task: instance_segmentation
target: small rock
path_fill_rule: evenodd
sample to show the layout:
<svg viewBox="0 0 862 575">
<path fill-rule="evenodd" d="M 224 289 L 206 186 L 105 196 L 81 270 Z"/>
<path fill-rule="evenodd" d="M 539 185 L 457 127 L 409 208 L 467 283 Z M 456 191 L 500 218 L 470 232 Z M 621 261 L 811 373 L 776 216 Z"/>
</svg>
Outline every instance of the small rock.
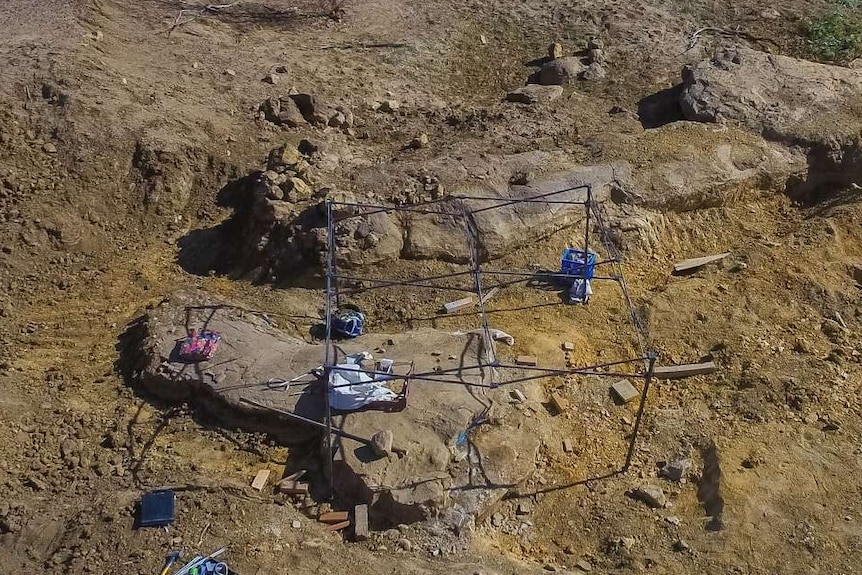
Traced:
<svg viewBox="0 0 862 575">
<path fill-rule="evenodd" d="M 595 81 L 603 79 L 607 76 L 607 74 L 603 67 L 597 62 L 593 62 L 581 73 L 580 78 L 586 81 Z"/>
<path fill-rule="evenodd" d="M 546 85 L 530 84 L 507 93 L 506 100 L 511 102 L 527 104 L 535 104 L 552 101 L 560 97 L 563 93 L 563 88 L 558 85 Z"/>
<path fill-rule="evenodd" d="M 262 79 L 263 82 L 274 85 L 278 83 L 279 79 L 279 78 L 278 74 L 272 73 L 265 75 Z"/>
<path fill-rule="evenodd" d="M 619 544 L 626 549 L 629 550 L 633 548 L 636 542 L 635 537 L 620 537 L 618 540 Z"/>
<path fill-rule="evenodd" d="M 236 76 L 236 72 L 232 69 L 229 68 L 224 70 L 224 74 L 229 76 L 234 77 Z"/>
<path fill-rule="evenodd" d="M 381 457 L 387 456 L 391 453 L 394 439 L 394 433 L 390 430 L 381 430 L 372 435 L 371 440 L 372 448 L 377 455 Z"/>
<path fill-rule="evenodd" d="M 562 45 L 558 42 L 554 42 L 549 46 L 548 51 L 548 59 L 554 60 L 563 57 L 564 54 Z"/>
<path fill-rule="evenodd" d="M 673 545 L 673 550 L 679 552 L 684 552 L 690 550 L 690 546 L 682 539 L 678 539 Z"/>
<path fill-rule="evenodd" d="M 590 49 L 587 54 L 587 61 L 591 64 L 595 63 L 596 64 L 603 65 L 607 63 L 607 59 L 603 50 L 599 49 Z"/>
<path fill-rule="evenodd" d="M 427 147 L 429 143 L 429 138 L 427 134 L 423 133 L 413 139 L 410 144 L 409 147 L 416 149 L 419 149 Z"/>
<path fill-rule="evenodd" d="M 387 99 L 388 100 L 383 100 L 380 104 L 378 109 L 383 112 L 387 112 L 390 113 L 395 111 L 400 108 L 400 104 L 397 100 Z"/>
<path fill-rule="evenodd" d="M 46 153 L 53 154 L 57 153 L 57 149 L 55 145 L 50 142 L 48 142 L 43 145 L 43 149 Z"/>
<path fill-rule="evenodd" d="M 688 472 L 692 465 L 691 459 L 682 459 L 670 462 L 663 467 L 661 469 L 659 473 L 661 477 L 677 482 L 681 481 Z"/>
<path fill-rule="evenodd" d="M 657 487 L 648 485 L 643 485 L 636 488 L 631 494 L 633 498 L 642 502 L 653 508 L 662 508 L 666 506 L 667 502 L 666 497 L 661 489 Z"/>
<path fill-rule="evenodd" d="M 665 521 L 670 524 L 675 526 L 679 526 L 681 524 L 681 520 L 678 517 L 674 516 L 667 516 L 669 517 L 665 517 Z"/>
<path fill-rule="evenodd" d="M 295 529 L 300 529 L 302 526 L 302 524 L 300 520 L 293 520 L 292 523 L 292 527 Z"/>
<path fill-rule="evenodd" d="M 529 501 L 521 501 L 518 505 L 516 511 L 516 515 L 526 515 L 532 512 L 532 506 Z"/>
<path fill-rule="evenodd" d="M 575 565 L 577 568 L 584 572 L 589 572 L 592 570 L 592 566 L 590 562 L 584 559 L 578 561 Z"/>
<path fill-rule="evenodd" d="M 773 8 L 768 8 L 763 10 L 759 14 L 760 18 L 768 20 L 776 20 L 781 18 L 781 13 L 777 9 Z"/>
<path fill-rule="evenodd" d="M 504 522 L 504 516 L 500 513 L 494 513 L 492 516 L 491 521 L 493 526 L 498 527 L 502 526 Z"/>
<path fill-rule="evenodd" d="M 409 552 L 413 549 L 413 545 L 411 541 L 405 538 L 400 538 L 396 544 L 398 548 L 403 550 Z"/>
</svg>

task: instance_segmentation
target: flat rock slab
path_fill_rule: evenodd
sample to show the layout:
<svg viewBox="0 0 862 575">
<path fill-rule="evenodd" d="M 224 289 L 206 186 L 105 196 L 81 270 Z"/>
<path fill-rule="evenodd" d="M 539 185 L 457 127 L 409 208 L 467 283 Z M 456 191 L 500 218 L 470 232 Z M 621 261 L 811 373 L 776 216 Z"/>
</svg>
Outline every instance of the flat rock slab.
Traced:
<svg viewBox="0 0 862 575">
<path fill-rule="evenodd" d="M 333 415 L 334 427 L 367 439 L 381 430 L 392 430 L 394 453 L 379 455 L 369 445 L 333 436 L 337 450 L 333 474 L 337 495 L 346 505 L 368 504 L 371 515 L 383 516 L 396 523 L 420 521 L 436 515 L 452 518 L 452 526 L 459 529 L 469 517 L 483 513 L 509 490 L 532 475 L 539 443 L 536 418 L 527 418 L 507 404 L 510 387 L 491 388 L 482 386 L 489 374 L 470 367 L 479 363 L 481 339 L 477 334 L 456 335 L 426 328 L 399 334 L 370 334 L 336 343 L 336 363 L 348 354 L 386 348 L 386 357 L 397 362 L 413 362 L 413 373 L 420 377 L 411 381 L 407 408 L 399 412 L 367 411 Z M 282 388 L 268 384 L 272 379 L 290 380 L 322 365 L 325 346 L 306 342 L 272 327 L 260 314 L 250 312 L 198 292 L 179 292 L 131 325 L 122 343 L 122 362 L 135 380 L 152 394 L 169 401 L 191 401 L 227 425 L 268 433 L 286 446 L 321 441 L 321 430 L 243 402 L 243 398 L 319 421 L 324 421 L 323 384 L 310 377 Z M 217 331 L 223 338 L 213 360 L 186 364 L 177 357 L 178 342 L 193 328 Z M 402 383 L 394 380 L 392 387 L 399 392 Z M 309 477 L 310 482 L 323 481 L 323 477 Z M 471 427 L 484 414 L 484 422 Z"/>
<path fill-rule="evenodd" d="M 272 434 L 279 441 L 288 445 L 300 444 L 319 438 L 319 432 L 313 428 L 241 402 L 244 398 L 320 421 L 324 414 L 323 388 L 310 376 L 284 387 L 272 387 L 267 383 L 273 380 L 288 380 L 309 372 L 322 364 L 322 348 L 289 336 L 273 327 L 259 314 L 249 312 L 198 292 L 180 292 L 154 308 L 132 325 L 126 335 L 122 361 L 144 388 L 156 397 L 173 402 L 189 401 L 198 405 L 226 424 Z M 193 329 L 215 331 L 223 337 L 212 360 L 192 363 L 184 362 L 178 355 L 178 344 Z"/>
</svg>

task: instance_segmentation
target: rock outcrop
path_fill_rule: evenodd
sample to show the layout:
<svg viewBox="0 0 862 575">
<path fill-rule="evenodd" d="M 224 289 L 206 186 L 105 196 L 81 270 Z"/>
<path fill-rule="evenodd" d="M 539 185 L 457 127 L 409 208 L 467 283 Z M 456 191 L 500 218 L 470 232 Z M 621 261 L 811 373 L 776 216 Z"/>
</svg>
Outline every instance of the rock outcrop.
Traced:
<svg viewBox="0 0 862 575">
<path fill-rule="evenodd" d="M 680 105 L 686 119 L 701 122 L 737 123 L 762 135 L 767 139 L 791 146 L 797 146 L 806 151 L 808 166 L 795 181 L 788 181 L 788 193 L 805 199 L 835 187 L 843 187 L 862 180 L 862 70 L 821 64 L 789 57 L 769 54 L 742 47 L 725 47 L 718 50 L 711 59 L 684 69 Z"/>
<path fill-rule="evenodd" d="M 451 517 L 453 529 L 464 529 L 476 515 L 482 515 L 509 490 L 533 474 L 539 441 L 535 420 L 508 406 L 509 387 L 490 389 L 478 386 L 485 374 L 464 368 L 479 362 L 481 339 L 474 334 L 459 335 L 427 329 L 394 335 L 370 333 L 338 344 L 338 355 L 385 348 L 385 357 L 412 367 L 414 374 L 439 374 L 440 378 L 462 381 L 462 385 L 413 380 L 406 409 L 396 412 L 366 411 L 335 415 L 334 427 L 364 438 L 385 435 L 381 453 L 372 446 L 334 436 L 338 452 L 333 472 L 337 496 L 347 503 L 371 503 L 372 513 L 395 523 L 422 521 L 431 517 Z M 170 402 L 188 402 L 208 412 L 223 425 L 267 433 L 290 447 L 322 440 L 321 430 L 242 400 L 247 400 L 323 422 L 325 385 L 314 376 L 302 377 L 324 363 L 324 345 L 306 342 L 282 332 L 263 314 L 243 309 L 200 292 L 182 292 L 171 297 L 131 325 L 123 341 L 121 359 L 127 376 L 154 396 Z M 185 364 L 177 355 L 178 343 L 191 328 L 218 331 L 223 339 L 213 360 Z M 473 418 L 485 412 L 490 416 L 488 422 L 471 429 Z M 324 484 L 324 476 L 310 478 Z"/>
</svg>

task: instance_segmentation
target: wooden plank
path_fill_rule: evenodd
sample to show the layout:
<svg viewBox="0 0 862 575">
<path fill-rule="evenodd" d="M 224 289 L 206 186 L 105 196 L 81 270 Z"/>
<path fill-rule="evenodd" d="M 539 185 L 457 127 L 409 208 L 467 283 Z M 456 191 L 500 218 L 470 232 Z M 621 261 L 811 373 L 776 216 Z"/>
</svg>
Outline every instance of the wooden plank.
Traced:
<svg viewBox="0 0 862 575">
<path fill-rule="evenodd" d="M 319 516 L 318 520 L 323 523 L 334 524 L 343 522 L 348 520 L 348 511 L 331 511 L 333 512 L 324 513 Z"/>
<path fill-rule="evenodd" d="M 308 484 L 296 481 L 284 481 L 278 484 L 278 490 L 279 492 L 291 495 L 302 495 L 308 493 Z"/>
<path fill-rule="evenodd" d="M 293 473 L 281 479 L 278 483 L 282 483 L 288 481 L 295 481 L 299 479 L 305 475 L 307 471 L 305 470 L 300 470 Z"/>
<path fill-rule="evenodd" d="M 623 379 L 614 383 L 611 387 L 612 392 L 621 403 L 627 403 L 637 398 L 640 394 L 636 387 L 627 380 Z"/>
<path fill-rule="evenodd" d="M 713 361 L 703 363 L 656 367 L 654 373 L 656 378 L 665 379 L 678 379 L 687 377 L 712 373 L 716 371 L 717 367 Z"/>
<path fill-rule="evenodd" d="M 558 413 L 563 413 L 568 407 L 568 401 L 557 393 L 552 393 L 550 397 L 552 404 Z"/>
<path fill-rule="evenodd" d="M 681 272 L 701 267 L 705 265 L 722 259 L 730 255 L 730 251 L 725 253 L 717 254 L 684 260 L 674 264 L 674 272 Z"/>
<path fill-rule="evenodd" d="M 518 365 L 531 366 L 537 366 L 538 362 L 536 356 L 525 355 L 521 355 L 516 357 L 515 363 Z"/>
<path fill-rule="evenodd" d="M 498 287 L 493 287 L 483 295 L 482 299 L 480 300 L 482 305 L 486 303 L 498 293 L 499 289 Z"/>
<path fill-rule="evenodd" d="M 444 306 L 445 313 L 449 314 L 454 313 L 461 310 L 466 308 L 472 306 L 474 302 L 473 296 L 469 296 L 462 299 L 447 303 Z"/>
<path fill-rule="evenodd" d="M 366 504 L 355 505 L 354 512 L 354 538 L 358 541 L 363 541 L 367 539 L 369 534 L 368 523 L 368 505 Z"/>
<path fill-rule="evenodd" d="M 343 522 L 336 523 L 328 526 L 327 529 L 329 531 L 338 531 L 346 528 L 350 526 L 350 521 L 341 521 Z"/>
<path fill-rule="evenodd" d="M 262 491 L 266 485 L 266 484 L 271 473 L 271 470 L 267 469 L 262 469 L 257 472 L 255 477 L 252 482 L 252 488 L 259 491 Z"/>
</svg>

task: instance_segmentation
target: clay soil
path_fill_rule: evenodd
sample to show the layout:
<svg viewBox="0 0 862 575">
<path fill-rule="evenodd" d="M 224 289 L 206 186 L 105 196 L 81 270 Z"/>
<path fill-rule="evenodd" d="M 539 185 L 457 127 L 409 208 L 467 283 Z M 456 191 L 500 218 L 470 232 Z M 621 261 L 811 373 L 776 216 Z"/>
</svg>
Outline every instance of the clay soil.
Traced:
<svg viewBox="0 0 862 575">
<path fill-rule="evenodd" d="M 250 480 L 262 466 L 279 472 L 287 450 L 266 437 L 223 427 L 190 406 L 163 405 L 127 384 L 118 361 L 118 339 L 128 323 L 178 288 L 198 287 L 270 314 L 284 328 L 309 340 L 323 301 L 319 273 L 308 269 L 302 287 L 283 287 L 188 272 L 178 255 L 190 231 L 214 227 L 231 214 L 215 201 L 222 186 L 262 165 L 268 150 L 286 138 L 335 139 L 368 166 L 475 151 L 495 154 L 562 149 L 578 161 L 628 160 L 638 167 L 696 149 L 716 133 L 743 143 L 756 136 L 680 122 L 646 131 L 637 121 L 606 113 L 614 105 L 635 111 L 641 98 L 677 84 L 681 65 L 707 56 L 716 39 L 709 37 L 687 52 L 691 32 L 703 26 L 742 27 L 761 49 L 801 55 L 798 23 L 824 2 L 518 1 L 248 1 L 217 13 L 170 0 L 6 0 L 0 8 L 0 408 L 0 562 L 3 572 L 88 573 L 156 573 L 172 548 L 205 553 L 227 544 L 229 565 L 238 573 L 527 573 L 583 567 L 602 573 L 858 573 L 862 527 L 860 362 L 862 234 L 858 193 L 837 191 L 806 205 L 795 203 L 776 189 L 758 189 L 724 205 L 658 214 L 654 241 L 627 249 L 624 270 L 649 342 L 664 364 L 716 360 L 717 374 L 653 385 L 634 467 L 627 473 L 593 480 L 620 465 L 635 408 L 610 403 L 605 382 L 587 378 L 546 381 L 543 389 L 567 394 L 573 409 L 561 417 L 537 403 L 543 431 L 535 478 L 510 494 L 497 511 L 504 519 L 482 518 L 470 537 L 451 545 L 414 525 L 353 544 L 323 529 L 306 510 L 279 496 L 250 490 Z M 493 325 L 516 336 L 506 354 L 536 354 L 543 363 L 564 365 L 561 341 L 576 343 L 575 364 L 610 361 L 637 351 L 623 298 L 612 287 L 599 287 L 589 307 L 560 306 L 555 294 L 518 288 L 494 298 Z M 558 106 L 528 109 L 501 104 L 504 92 L 524 83 L 527 61 L 542 56 L 554 39 L 574 51 L 592 35 L 602 38 L 611 56 L 608 80 L 568 91 Z M 352 137 L 305 127 L 287 133 L 257 117 L 258 103 L 293 88 L 350 103 L 364 123 Z M 168 530 L 135 528 L 135 505 L 143 491 L 165 485 L 178 488 L 178 517 Z M 397 310 L 410 306 L 414 324 L 461 330 L 475 321 L 424 319 L 407 289 L 364 302 L 382 330 L 404 319 Z M 139 162 L 142 145 L 165 151 L 162 166 L 193 166 L 187 188 L 152 187 Z M 580 232 L 567 230 L 511 255 L 505 266 L 555 265 L 556 254 Z M 676 260 L 728 250 L 728 259 L 684 277 L 670 274 Z M 644 483 L 661 486 L 673 505 L 655 511 L 625 493 Z M 695 466 L 685 483 L 657 478 L 659 462 L 689 456 Z M 388 97 L 400 101 L 405 112 L 381 118 L 368 104 Z M 403 151 L 404 145 L 422 131 L 430 136 L 427 150 Z M 275 86 L 260 81 L 277 64 L 288 68 Z M 430 262 L 403 269 L 445 270 L 449 264 Z M 562 437 L 571 437 L 576 451 L 563 453 Z M 516 515 L 522 501 L 532 504 L 528 515 Z M 778 20 L 761 15 L 768 8 L 779 9 Z"/>
</svg>

